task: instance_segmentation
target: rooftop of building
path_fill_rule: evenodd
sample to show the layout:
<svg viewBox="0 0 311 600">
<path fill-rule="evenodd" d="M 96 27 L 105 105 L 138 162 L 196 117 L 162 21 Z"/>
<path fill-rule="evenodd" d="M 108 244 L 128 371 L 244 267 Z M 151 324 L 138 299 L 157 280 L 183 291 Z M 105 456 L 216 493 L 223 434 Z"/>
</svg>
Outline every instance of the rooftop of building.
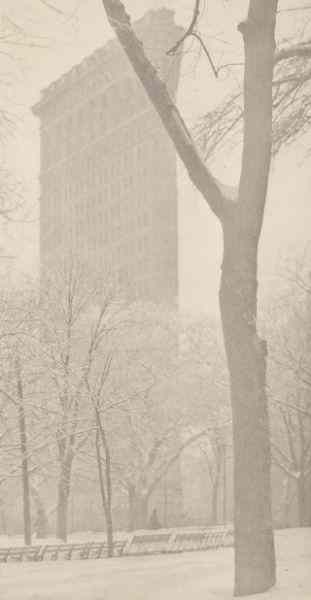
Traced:
<svg viewBox="0 0 311 600">
<path fill-rule="evenodd" d="M 105 44 L 97 49 L 90 55 L 83 59 L 79 64 L 75 65 L 69 70 L 47 87 L 41 90 L 41 97 L 38 103 L 35 104 L 32 109 L 35 115 L 40 116 L 43 108 L 70 87 L 76 84 L 92 71 L 100 69 L 105 71 L 108 77 L 111 76 L 111 64 L 114 57 L 120 53 L 120 46 L 115 36 Z M 157 27 L 162 24 L 173 27 L 177 30 L 184 31 L 175 22 L 175 11 L 165 8 L 155 10 L 151 10 L 138 20 L 133 23 L 134 29 L 138 35 L 154 26 Z"/>
</svg>

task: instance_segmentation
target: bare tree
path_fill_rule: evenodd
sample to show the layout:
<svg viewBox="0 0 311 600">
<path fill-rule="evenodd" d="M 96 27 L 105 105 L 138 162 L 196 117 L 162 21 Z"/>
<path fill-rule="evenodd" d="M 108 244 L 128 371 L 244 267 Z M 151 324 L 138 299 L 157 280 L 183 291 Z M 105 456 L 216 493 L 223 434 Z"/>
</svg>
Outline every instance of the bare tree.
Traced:
<svg viewBox="0 0 311 600">
<path fill-rule="evenodd" d="M 115 405 L 119 407 L 119 400 L 114 398 L 111 388 L 107 389 L 107 381 L 110 375 L 112 356 L 110 335 L 117 329 L 116 323 L 111 321 L 109 298 L 107 298 L 100 308 L 98 317 L 95 322 L 91 332 L 84 377 L 87 395 L 91 403 L 91 407 L 94 414 L 95 444 L 97 466 L 100 492 L 105 516 L 107 540 L 107 556 L 112 558 L 114 549 L 113 532 L 112 497 L 113 490 L 112 481 L 112 462 L 110 442 L 105 422 L 107 412 L 113 410 Z"/>
<path fill-rule="evenodd" d="M 23 505 L 24 538 L 26 545 L 30 545 L 32 537 L 31 484 L 31 475 L 37 467 L 35 459 L 36 449 L 40 436 L 35 424 L 34 411 L 34 388 L 33 384 L 36 379 L 34 369 L 32 317 L 29 300 L 25 295 L 21 293 L 18 302 L 13 294 L 1 299 L 1 365 L 0 394 L 6 405 L 6 410 L 2 417 L 2 421 L 5 425 L 2 443 L 2 451 L 6 451 L 8 473 L 2 479 L 21 476 Z M 32 428 L 31 443 L 29 439 L 28 425 Z"/>
<path fill-rule="evenodd" d="M 120 414 L 120 427 L 125 434 L 119 442 L 114 461 L 116 465 L 117 476 L 128 498 L 130 529 L 144 529 L 148 527 L 150 505 L 157 501 L 160 489 L 163 488 L 164 505 L 167 494 L 176 487 L 175 503 L 178 507 L 178 488 L 182 488 L 182 477 L 180 473 L 180 462 L 185 451 L 207 436 L 214 428 L 213 410 L 207 415 L 206 395 L 210 394 L 210 406 L 214 406 L 214 412 L 222 412 L 216 408 L 218 398 L 212 392 L 212 382 L 215 373 L 211 366 L 216 362 L 215 345 L 208 339 L 209 354 L 204 356 L 193 325 L 188 332 L 188 326 L 170 312 L 160 309 L 151 311 L 150 307 L 141 317 L 141 334 L 135 327 L 132 333 L 133 344 L 127 343 L 129 350 L 127 370 L 130 375 L 127 390 L 127 399 L 123 402 Z M 167 522 L 167 512 L 161 502 L 158 508 L 162 514 L 163 522 Z M 174 515 L 169 516 L 177 523 L 183 516 L 176 510 Z M 200 332 L 202 337 L 202 323 L 200 323 Z"/>
<path fill-rule="evenodd" d="M 310 98 L 311 68 L 311 27 L 310 14 L 305 13 L 307 7 L 297 5 L 293 10 L 279 9 L 278 14 L 281 29 L 289 29 L 290 33 L 280 39 L 274 57 L 273 96 L 273 144 L 272 149 L 274 156 L 283 147 L 294 142 L 300 137 L 309 132 L 310 128 L 311 109 Z M 205 159 L 212 159 L 216 152 L 227 151 L 229 147 L 239 146 L 243 138 L 243 121 L 244 117 L 243 94 L 239 85 L 235 85 L 233 91 L 214 109 L 203 115 L 199 120 L 194 129 L 194 136 L 203 154 Z M 243 70 L 244 62 L 221 64 L 217 70 L 226 72 Z"/>
<path fill-rule="evenodd" d="M 45 371 L 45 395 L 48 399 L 48 408 L 52 416 L 51 428 L 55 433 L 59 469 L 56 534 L 60 539 L 67 540 L 67 520 L 70 491 L 74 458 L 88 438 L 91 431 L 91 414 L 85 405 L 83 392 L 84 382 L 83 371 L 84 367 L 86 338 L 89 313 L 96 301 L 96 293 L 88 280 L 82 267 L 69 261 L 51 275 L 43 290 L 39 308 L 41 335 L 42 367 Z"/>
<path fill-rule="evenodd" d="M 270 316 L 271 361 L 269 372 L 272 424 L 272 455 L 274 461 L 288 478 L 294 483 L 298 514 L 298 521 L 301 526 L 310 524 L 311 514 L 311 407 L 310 393 L 311 376 L 311 341 L 309 329 L 311 304 L 311 285 L 309 263 L 309 254 L 307 250 L 303 256 L 285 269 L 285 289 Z"/>
<path fill-rule="evenodd" d="M 225 467 L 225 441 L 222 439 L 221 432 L 216 430 L 216 431 L 210 433 L 209 437 L 202 443 L 200 443 L 200 450 L 208 466 L 208 470 L 211 483 L 211 509 L 210 520 L 211 524 L 219 524 L 219 516 L 220 496 L 222 484 L 223 483 L 222 478 Z"/>
<path fill-rule="evenodd" d="M 24 389 L 20 362 L 17 356 L 15 360 L 15 378 L 16 390 L 15 394 L 2 389 L 0 394 L 5 397 L 6 401 L 16 410 L 17 416 L 17 426 L 19 438 L 20 466 L 22 486 L 23 510 L 24 537 L 25 545 L 31 545 L 32 536 L 31 517 L 31 498 L 30 489 L 29 448 L 27 430 L 27 424 L 25 411 L 24 394 Z M 9 476 L 14 474 L 20 470 L 14 468 L 3 478 L 5 479 Z M 13 431 L 11 429 L 11 448 L 15 446 L 14 435 L 12 440 Z M 7 444 L 2 444 L 2 450 L 8 449 Z"/>
<path fill-rule="evenodd" d="M 271 155 L 272 133 L 272 86 L 275 51 L 275 28 L 277 0 L 265 3 L 259 0 L 250 0 L 247 19 L 238 26 L 244 41 L 245 64 L 244 73 L 244 112 L 243 153 L 239 188 L 233 199 L 216 180 L 205 165 L 177 108 L 170 97 L 166 87 L 151 64 L 134 32 L 124 6 L 120 0 L 102 0 L 109 21 L 150 99 L 157 111 L 193 183 L 222 224 L 224 248 L 220 302 L 224 336 L 231 382 L 234 444 L 235 530 L 235 595 L 244 595 L 269 589 L 275 583 L 275 559 L 271 512 L 269 424 L 265 386 L 267 348 L 257 331 L 257 251 L 263 220 Z"/>
<path fill-rule="evenodd" d="M 277 414 L 281 422 L 279 426 L 278 436 L 273 437 L 272 444 L 273 460 L 285 474 L 289 478 L 294 482 L 296 489 L 295 495 L 297 499 L 298 517 L 298 525 L 304 527 L 310 525 L 311 515 L 310 507 L 311 501 L 310 495 L 311 489 L 310 481 L 311 473 L 311 418 L 307 419 L 303 416 L 299 410 L 301 403 L 301 399 L 299 405 L 296 410 L 280 403 L 277 407 Z M 302 406 L 306 406 L 304 402 Z"/>
<path fill-rule="evenodd" d="M 31 544 L 31 516 L 30 491 L 28 456 L 27 430 L 24 406 L 24 397 L 22 377 L 21 366 L 19 358 L 17 354 L 15 361 L 16 376 L 18 403 L 18 416 L 20 435 L 20 441 L 22 461 L 22 471 L 23 493 L 24 514 L 25 542 L 26 546 Z"/>
</svg>

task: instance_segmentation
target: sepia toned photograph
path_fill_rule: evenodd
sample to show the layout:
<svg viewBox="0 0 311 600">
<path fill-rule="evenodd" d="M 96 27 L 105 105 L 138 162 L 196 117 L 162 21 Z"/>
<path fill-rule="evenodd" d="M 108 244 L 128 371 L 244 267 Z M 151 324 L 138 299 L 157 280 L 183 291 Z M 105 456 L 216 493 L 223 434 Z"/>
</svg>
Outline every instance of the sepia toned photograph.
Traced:
<svg viewBox="0 0 311 600">
<path fill-rule="evenodd" d="M 0 600 L 228 600 L 236 598 L 271 600 L 311 600 L 311 0 L 0 0 Z"/>
</svg>

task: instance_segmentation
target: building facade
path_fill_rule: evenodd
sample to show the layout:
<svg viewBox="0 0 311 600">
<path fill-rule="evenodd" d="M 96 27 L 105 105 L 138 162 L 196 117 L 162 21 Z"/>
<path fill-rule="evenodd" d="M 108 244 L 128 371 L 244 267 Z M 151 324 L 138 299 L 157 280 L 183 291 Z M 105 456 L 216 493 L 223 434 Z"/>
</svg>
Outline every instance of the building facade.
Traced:
<svg viewBox="0 0 311 600">
<path fill-rule="evenodd" d="M 176 302 L 178 297 L 178 204 L 176 152 L 160 120 L 117 40 L 112 40 L 44 90 L 38 103 L 33 110 L 40 120 L 41 156 L 40 181 L 40 252 L 41 282 L 45 279 L 51 269 L 68 257 L 87 266 L 90 274 L 107 280 L 117 292 L 124 294 L 130 299 L 158 301 L 171 304 Z M 162 9 L 148 12 L 134 27 L 145 48 L 147 54 L 165 82 L 173 98 L 177 93 L 181 57 L 168 58 L 166 52 L 181 37 L 182 31 L 175 23 L 173 11 Z M 182 510 L 182 495 L 179 464 L 175 464 L 152 499 L 152 506 L 157 508 L 163 524 L 177 524 Z"/>
<path fill-rule="evenodd" d="M 93 273 L 107 276 L 115 288 L 127 293 L 129 297 L 174 302 L 178 295 L 178 254 L 176 154 L 159 118 L 118 42 L 113 40 L 97 51 L 43 91 L 40 102 L 34 107 L 34 113 L 40 118 L 41 134 L 40 260 L 42 277 L 55 260 L 70 255 L 88 265 Z M 179 58 L 168 58 L 166 52 L 181 34 L 181 29 L 175 25 L 173 12 L 163 9 L 150 12 L 135 24 L 136 31 L 154 65 L 158 68 L 172 95 L 176 93 L 179 74 Z"/>
</svg>

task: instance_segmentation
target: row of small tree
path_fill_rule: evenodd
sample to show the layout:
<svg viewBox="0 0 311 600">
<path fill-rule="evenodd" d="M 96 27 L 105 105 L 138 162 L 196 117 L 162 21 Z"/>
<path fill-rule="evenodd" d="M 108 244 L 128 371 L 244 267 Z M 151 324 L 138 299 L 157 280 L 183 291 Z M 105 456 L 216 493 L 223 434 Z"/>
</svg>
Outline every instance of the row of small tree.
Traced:
<svg viewBox="0 0 311 600">
<path fill-rule="evenodd" d="M 181 325 L 174 313 L 160 307 L 144 304 L 127 305 L 113 295 L 103 280 L 92 284 L 82 268 L 71 264 L 46 280 L 39 298 L 28 292 L 22 298 L 10 297 L 2 301 L 1 346 L 1 470 L 4 489 L 10 479 L 22 478 L 25 543 L 31 543 L 32 531 L 31 519 L 34 505 L 37 513 L 36 531 L 42 535 L 47 527 L 49 513 L 56 511 L 56 537 L 67 540 L 69 502 L 74 476 L 86 474 L 98 480 L 108 539 L 111 549 L 113 536 L 113 495 L 116 489 L 125 496 L 129 512 L 129 526 L 134 529 L 146 527 L 151 497 L 178 462 L 183 450 L 196 443 L 212 444 L 215 429 L 230 424 L 224 381 L 223 361 L 216 330 L 208 324 L 203 332 L 192 325 Z M 54 484 L 57 490 L 55 507 L 46 508 L 45 489 L 52 491 Z M 203 351 L 209 346 L 210 361 L 206 363 Z M 211 400 L 206 403 L 206 394 Z"/>
<path fill-rule="evenodd" d="M 127 507 L 129 529 L 147 528 L 151 499 L 179 463 L 181 456 L 195 446 L 195 460 L 206 463 L 205 477 L 209 477 L 210 501 L 206 511 L 206 522 L 216 522 L 226 469 L 224 451 L 231 438 L 231 418 L 228 403 L 228 384 L 223 352 L 216 325 L 208 320 L 183 323 L 173 311 L 148 304 L 127 305 L 112 294 L 103 280 L 91 285 L 82 268 L 71 264 L 49 278 L 39 298 L 29 291 L 17 299 L 11 296 L 1 299 L 1 375 L 0 388 L 1 410 L 1 495 L 3 499 L 10 484 L 22 493 L 25 543 L 30 545 L 34 529 L 39 537 L 47 535 L 51 513 L 56 513 L 56 537 L 67 540 L 70 499 L 74 483 L 78 479 L 99 492 L 109 547 L 112 553 L 114 522 L 114 507 L 117 498 L 122 498 Z M 265 311 L 263 322 L 270 344 L 270 356 L 268 377 L 272 434 L 273 459 L 278 475 L 283 474 L 287 493 L 281 497 L 281 523 L 289 519 L 290 503 L 296 501 L 300 525 L 310 524 L 311 482 L 310 338 L 308 331 L 310 282 L 307 268 L 296 270 L 282 297 Z M 191 471 L 183 475 L 194 482 L 196 470 L 192 462 Z M 48 496 L 57 497 L 54 504 L 47 500 Z"/>
</svg>

